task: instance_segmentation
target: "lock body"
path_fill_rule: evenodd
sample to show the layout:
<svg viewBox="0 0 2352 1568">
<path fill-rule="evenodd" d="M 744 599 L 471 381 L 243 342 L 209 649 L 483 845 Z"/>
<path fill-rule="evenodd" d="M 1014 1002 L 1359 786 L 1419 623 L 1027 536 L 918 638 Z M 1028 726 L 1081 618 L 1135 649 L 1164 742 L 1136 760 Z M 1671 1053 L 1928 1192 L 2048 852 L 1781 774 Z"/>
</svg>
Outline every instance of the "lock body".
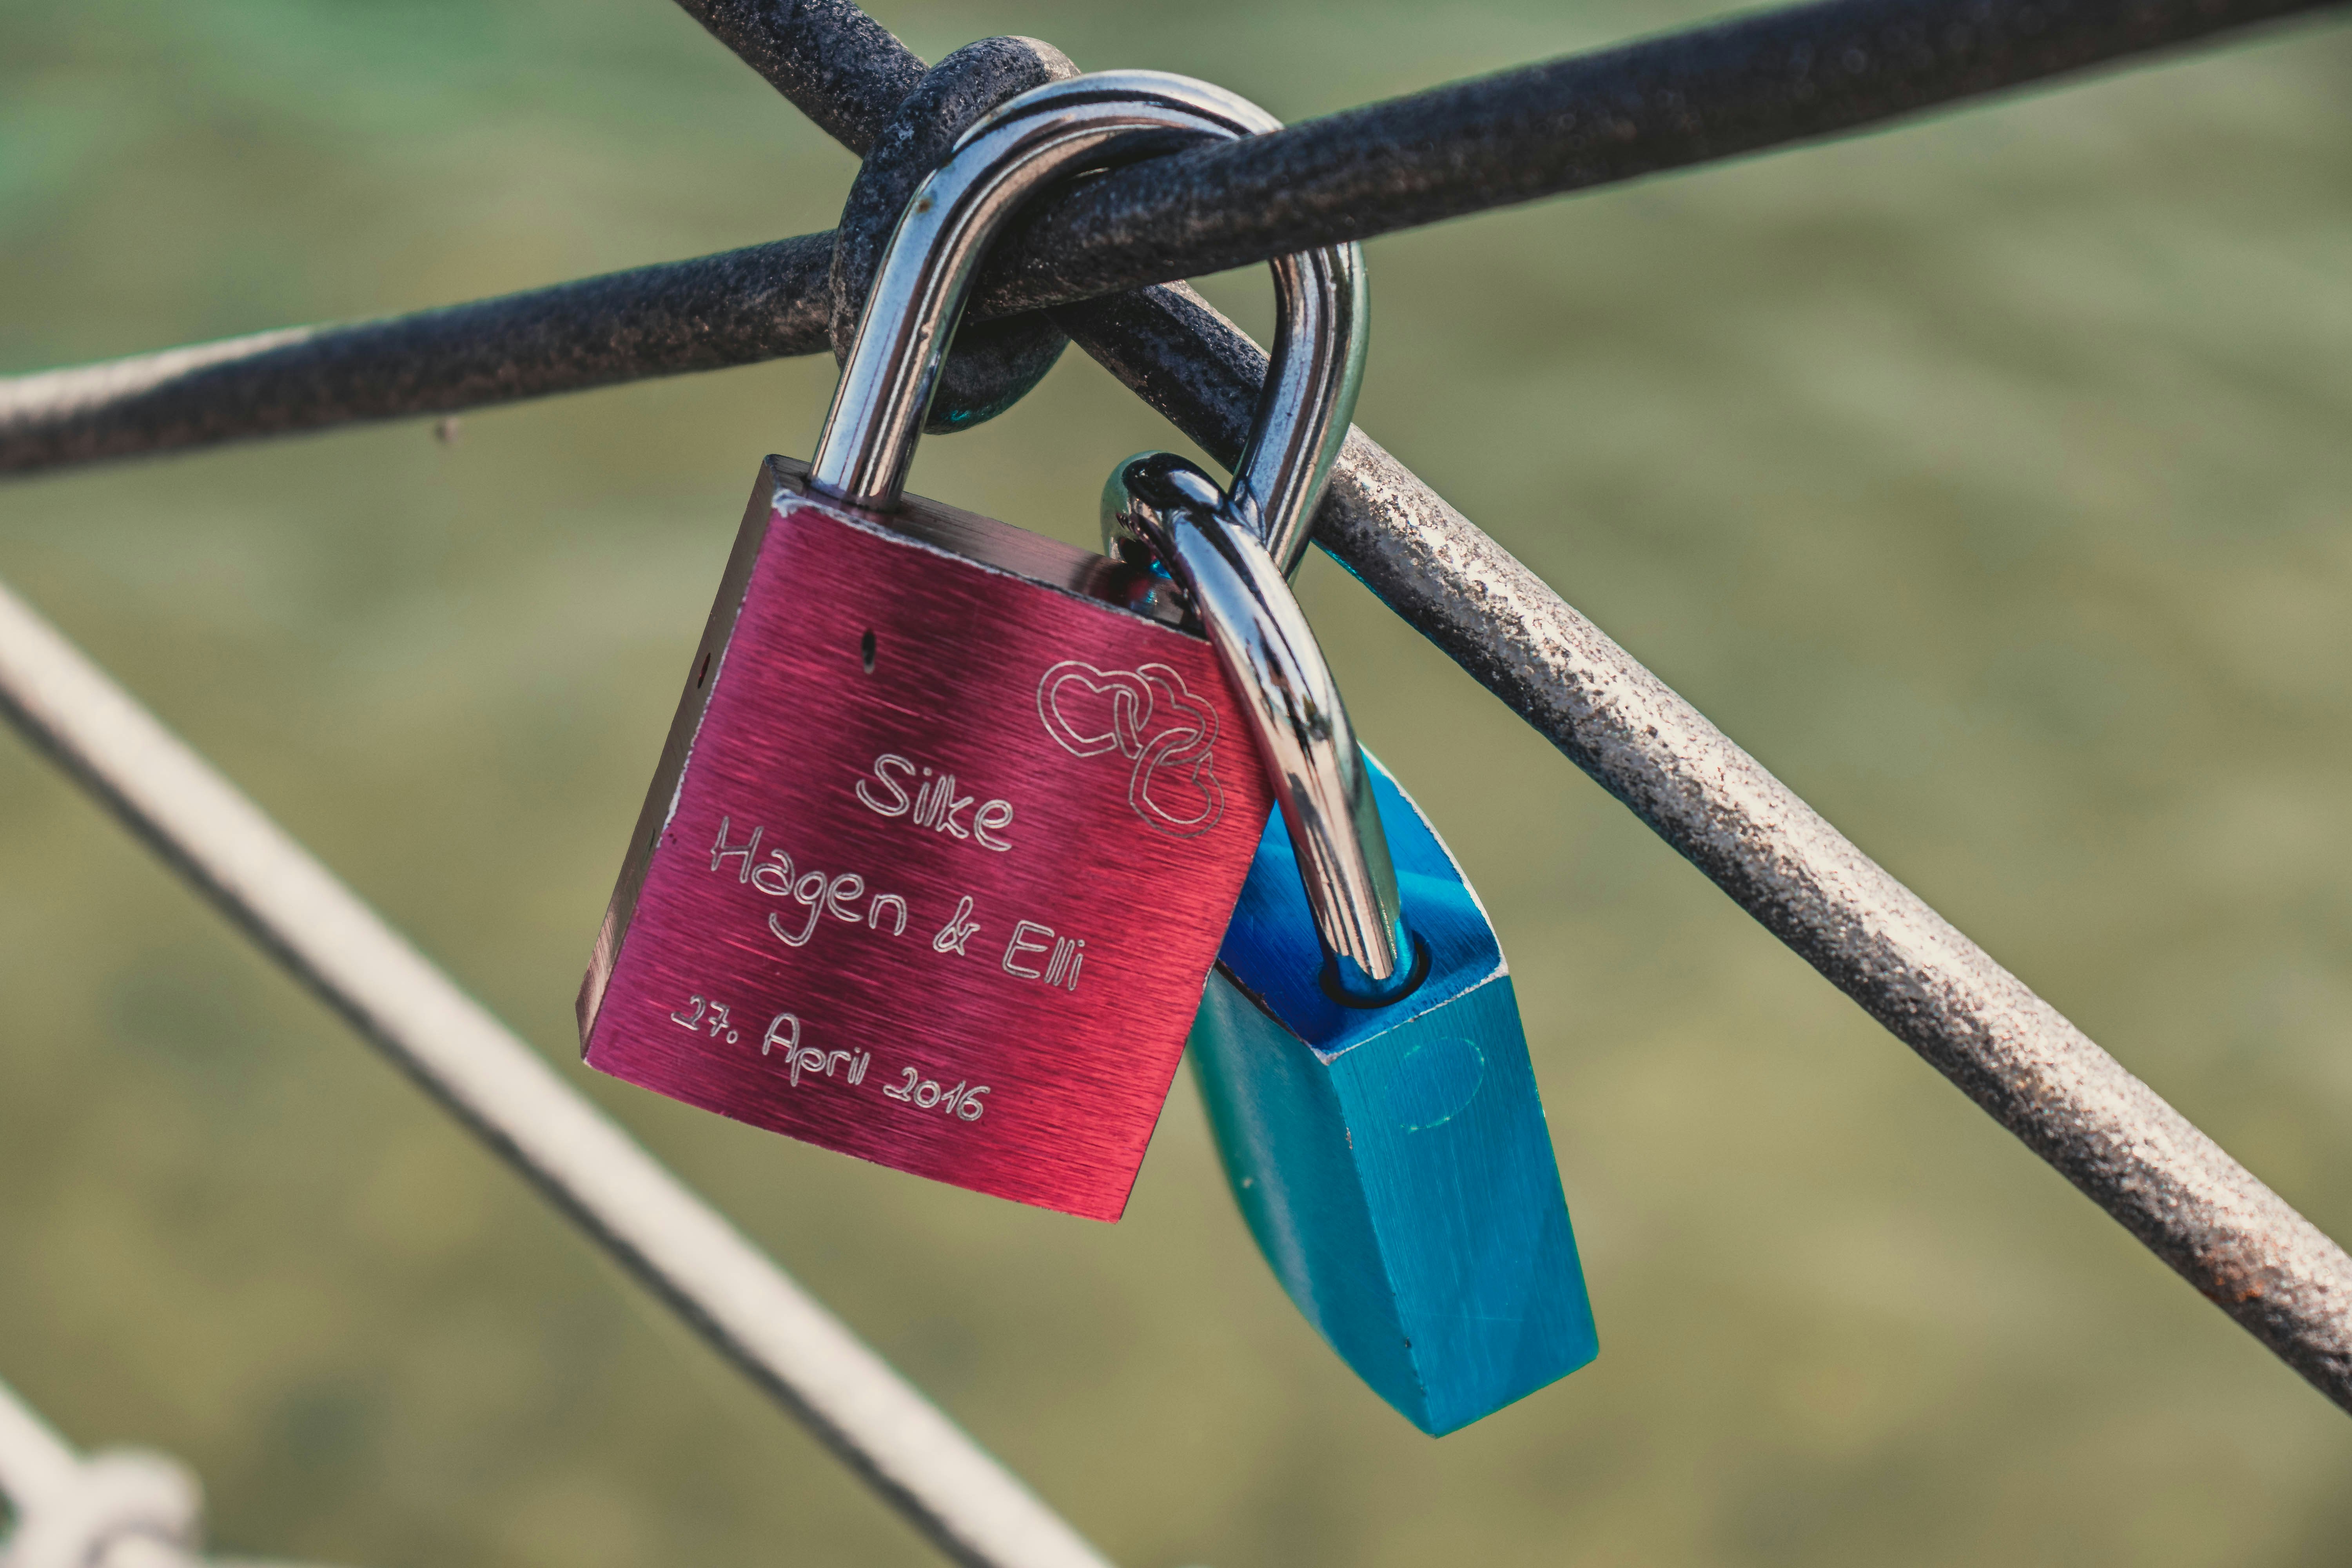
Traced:
<svg viewBox="0 0 2352 1568">
<path fill-rule="evenodd" d="M 600 935 L 578 1005 L 583 1055 L 591 1067 L 728 1117 L 953 1184 L 1097 1219 L 1118 1218 L 1180 1058 L 1185 1031 L 1270 809 L 1271 793 L 1209 645 L 1174 626 L 1164 587 L 1144 573 L 988 519 L 912 499 L 886 520 L 810 492 L 802 465 L 773 457 L 763 466 Z"/>
<path fill-rule="evenodd" d="M 1487 918 L 1450 853 L 1391 775 L 1366 752 L 1408 922 L 1427 958 L 1427 975 L 1404 1001 L 1380 1009 L 1341 1005 L 1318 982 L 1322 962 L 1289 840 L 1277 818 L 1263 836 L 1191 1036 L 1193 1061 L 1232 1189 L 1265 1258 L 1300 1310 L 1366 1383 L 1424 1431 L 1442 1436 L 1537 1390 L 1594 1359 L 1598 1344 L 1582 1273 L 1507 969 Z"/>
</svg>

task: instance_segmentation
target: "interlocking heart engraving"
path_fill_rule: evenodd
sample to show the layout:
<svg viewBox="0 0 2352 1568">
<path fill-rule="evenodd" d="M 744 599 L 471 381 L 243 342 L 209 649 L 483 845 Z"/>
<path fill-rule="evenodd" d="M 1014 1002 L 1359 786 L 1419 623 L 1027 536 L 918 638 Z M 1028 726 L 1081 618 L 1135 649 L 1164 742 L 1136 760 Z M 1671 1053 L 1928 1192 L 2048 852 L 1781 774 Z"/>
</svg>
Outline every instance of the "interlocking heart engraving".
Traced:
<svg viewBox="0 0 2352 1568">
<path fill-rule="evenodd" d="M 1131 762 L 1128 800 L 1139 817 L 1158 830 L 1182 838 L 1214 828 L 1222 816 L 1223 796 L 1213 769 L 1218 723 L 1214 709 L 1190 692 L 1177 671 L 1163 663 L 1144 663 L 1133 670 L 1105 671 L 1084 660 L 1068 659 L 1047 668 L 1037 688 L 1037 710 L 1047 733 L 1072 756 L 1089 757 L 1114 752 Z"/>
</svg>

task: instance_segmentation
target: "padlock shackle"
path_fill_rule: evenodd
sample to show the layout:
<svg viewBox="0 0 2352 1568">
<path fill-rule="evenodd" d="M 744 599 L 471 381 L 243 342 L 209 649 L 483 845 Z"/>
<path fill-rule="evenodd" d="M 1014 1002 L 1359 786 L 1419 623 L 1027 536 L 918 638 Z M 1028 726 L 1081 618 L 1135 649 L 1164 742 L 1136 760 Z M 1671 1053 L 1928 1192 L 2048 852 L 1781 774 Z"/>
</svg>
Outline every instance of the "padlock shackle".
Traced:
<svg viewBox="0 0 2352 1568">
<path fill-rule="evenodd" d="M 1277 324 L 1269 368 L 1227 499 L 1286 576 L 1295 574 L 1311 540 L 1313 517 L 1350 426 L 1368 346 L 1369 302 L 1361 249 L 1353 242 L 1282 256 L 1270 262 L 1276 289 Z"/>
<path fill-rule="evenodd" d="M 1210 476 L 1175 454 L 1153 453 L 1130 459 L 1115 471 L 1106 498 L 1115 498 L 1124 522 L 1146 539 L 1192 600 L 1248 721 L 1286 824 L 1307 903 L 1326 957 L 1325 987 L 1338 1000 L 1358 1006 L 1381 1006 L 1397 1001 L 1419 984 L 1425 965 L 1403 919 L 1400 889 L 1367 767 L 1337 684 L 1280 563 Z"/>
<path fill-rule="evenodd" d="M 813 486 L 855 507 L 895 510 L 953 330 L 986 249 L 1006 222 L 1047 184 L 1069 175 L 1211 141 L 1231 140 L 1279 129 L 1281 122 L 1246 100 L 1211 84 L 1170 73 L 1116 70 L 1046 84 L 1013 98 L 974 124 L 910 198 L 881 258 L 810 468 Z M 1273 262 L 1280 319 L 1271 368 L 1233 485 L 1238 506 L 1287 570 L 1296 563 L 1352 412 L 1363 355 L 1366 315 L 1360 252 L 1350 243 Z"/>
</svg>

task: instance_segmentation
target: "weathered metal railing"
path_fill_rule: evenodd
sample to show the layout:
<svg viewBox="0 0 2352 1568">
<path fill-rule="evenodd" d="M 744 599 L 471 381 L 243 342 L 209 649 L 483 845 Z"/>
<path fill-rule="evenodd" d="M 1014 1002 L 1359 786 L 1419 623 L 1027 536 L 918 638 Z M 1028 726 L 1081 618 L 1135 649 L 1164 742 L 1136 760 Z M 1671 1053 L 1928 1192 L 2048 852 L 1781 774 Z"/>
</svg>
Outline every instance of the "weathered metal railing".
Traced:
<svg viewBox="0 0 2352 1568">
<path fill-rule="evenodd" d="M 1502 205 L 1820 138 L 2308 12 L 2340 11 L 2344 0 L 1825 0 L 1441 88 L 1118 172 L 1045 205 L 1018 226 L 982 279 L 971 319 L 1101 296 Z M 278 331 L 0 382 L 0 471 L 28 470 L 378 419 L 442 413 L 826 349 L 831 231 L 383 321 Z M 678 0 L 817 123 L 861 156 L 924 71 L 923 62 L 847 0 Z"/>
<path fill-rule="evenodd" d="M 975 317 L 1046 307 L 1051 321 L 1214 455 L 1236 454 L 1265 363 L 1257 346 L 1174 279 L 1297 249 L 1829 134 L 2330 5 L 2283 0 L 1826 0 L 1486 78 L 1117 172 L 1041 206 L 991 265 Z M 1360 431 L 1352 433 L 1317 524 L 1319 542 L 1780 937 L 2340 1406 L 2352 1410 L 2352 1258 L 1875 863 Z M 1087 1545 L 87 662 L 16 602 L 0 596 L 0 707 L 302 979 L 326 996 L 959 1558 L 1004 1564 L 1097 1562 Z M 433 414 L 828 348 L 836 312 L 832 232 L 382 321 L 288 331 L 0 382 L 0 470 L 29 471 L 368 420 Z M 848 0 L 679 0 L 680 5 L 852 151 L 869 153 L 926 66 Z"/>
</svg>

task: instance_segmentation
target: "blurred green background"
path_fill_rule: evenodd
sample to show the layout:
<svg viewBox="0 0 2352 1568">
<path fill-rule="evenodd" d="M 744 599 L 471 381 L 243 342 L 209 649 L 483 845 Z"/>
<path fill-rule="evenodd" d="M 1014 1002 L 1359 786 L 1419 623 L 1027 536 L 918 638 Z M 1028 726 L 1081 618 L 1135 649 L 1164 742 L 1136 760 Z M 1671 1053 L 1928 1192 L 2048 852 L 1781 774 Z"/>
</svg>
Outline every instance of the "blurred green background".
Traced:
<svg viewBox="0 0 2352 1568">
<path fill-rule="evenodd" d="M 1852 835 L 2326 1228 L 2352 1226 L 2352 36 L 2324 26 L 1860 140 L 1458 222 L 1370 247 L 1377 323 L 1360 421 Z M 1189 1077 L 1180 1079 L 1125 1223 L 1112 1229 L 919 1184 L 566 1069 L 1124 1564 L 2312 1564 L 2352 1562 L 2352 1427 L 1326 561 L 1303 587 L 1365 731 L 1443 826 L 1489 902 L 1513 961 L 1602 1333 L 1598 1364 L 1453 1438 L 1427 1440 L 1362 1390 L 1287 1307 L 1235 1219 Z M 202 1472 L 221 1542 L 347 1564 L 926 1563 L 929 1550 L 12 737 L 0 737 L 0 1371 L 79 1441 L 156 1444 Z M 571 1064 L 575 983 L 758 458 L 810 447 L 834 372 L 804 360 L 469 416 L 448 445 L 422 422 L 11 483 L 0 490 L 0 571 L 551 1058 Z M 0 14 L 0 370 L 28 370 L 277 325 L 416 309 L 830 226 L 853 163 L 662 0 L 8 0 Z M 1466 5 L 906 1 L 879 14 L 929 58 L 994 31 L 1050 37 L 1085 67 L 1158 66 L 1219 79 L 1290 119 L 1701 17 L 1683 0 Z M 1171 433 L 1076 353 L 1013 415 L 921 450 L 916 489 L 1083 542 L 1108 463 Z M 1210 291 L 1262 331 L 1264 281 L 1238 273 Z"/>
</svg>

